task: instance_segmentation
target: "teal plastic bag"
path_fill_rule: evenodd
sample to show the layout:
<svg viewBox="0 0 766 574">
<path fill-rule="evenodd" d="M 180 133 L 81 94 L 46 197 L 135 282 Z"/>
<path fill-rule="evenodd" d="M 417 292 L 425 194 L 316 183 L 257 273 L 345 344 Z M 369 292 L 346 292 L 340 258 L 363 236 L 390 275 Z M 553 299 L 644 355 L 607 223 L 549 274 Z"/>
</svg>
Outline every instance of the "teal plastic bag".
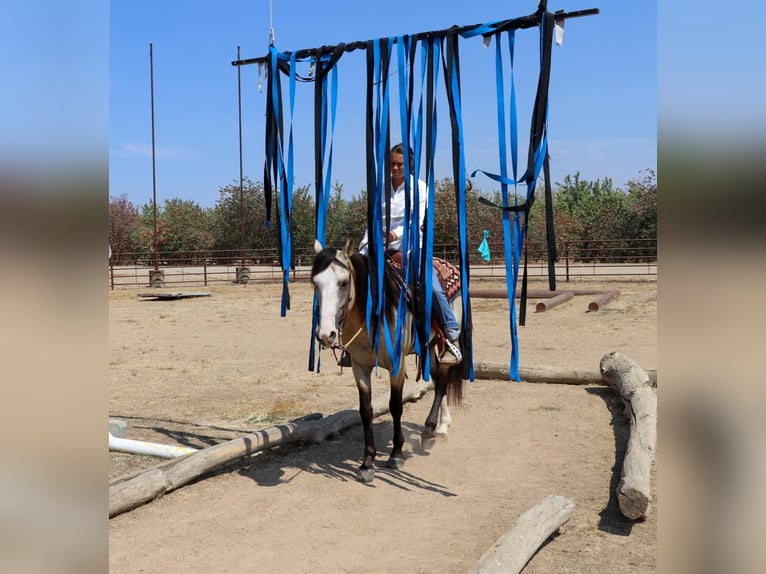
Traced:
<svg viewBox="0 0 766 574">
<path fill-rule="evenodd" d="M 481 255 L 484 261 L 490 262 L 491 258 L 489 246 L 487 240 L 490 234 L 489 230 L 485 229 L 483 233 L 483 239 L 480 245 L 477 250 Z"/>
</svg>

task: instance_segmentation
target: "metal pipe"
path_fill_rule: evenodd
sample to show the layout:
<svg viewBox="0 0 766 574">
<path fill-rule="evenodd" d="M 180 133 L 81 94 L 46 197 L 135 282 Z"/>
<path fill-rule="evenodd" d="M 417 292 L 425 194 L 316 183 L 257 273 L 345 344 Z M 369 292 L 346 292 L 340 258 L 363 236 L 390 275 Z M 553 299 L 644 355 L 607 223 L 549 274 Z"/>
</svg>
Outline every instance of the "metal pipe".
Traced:
<svg viewBox="0 0 766 574">
<path fill-rule="evenodd" d="M 155 149 L 155 131 L 154 108 L 154 94 L 153 71 L 153 46 L 151 41 L 149 45 L 150 65 L 150 79 L 151 101 L 151 124 L 152 146 L 152 171 L 153 193 L 153 235 L 154 269 L 158 270 L 157 234 L 157 210 L 156 187 Z"/>
<path fill-rule="evenodd" d="M 529 15 L 496 23 L 493 33 L 495 33 L 511 29 L 522 29 L 537 26 L 540 20 L 541 11 Z M 424 33 L 412 34 L 411 39 L 416 40 L 438 36 L 445 36 L 449 33 L 463 33 L 474 29 L 484 24 L 475 24 L 460 27 L 456 27 Z M 557 20 L 600 14 L 599 8 L 588 9 L 569 12 L 557 11 L 554 15 Z M 265 63 L 269 61 L 270 55 L 243 60 L 239 59 L 230 63 L 234 66 L 239 66 L 260 63 Z M 350 52 L 359 49 L 366 49 L 367 41 L 357 41 L 344 44 L 343 48 L 344 52 Z M 296 52 L 296 58 L 300 59 L 317 55 L 320 49 L 301 49 Z M 283 52 L 289 56 L 293 52 Z M 396 43 L 396 36 L 392 39 Z"/>
<path fill-rule="evenodd" d="M 243 157 L 242 134 L 242 115 L 241 92 L 241 68 L 237 66 L 238 94 L 238 110 L 239 132 L 239 165 L 240 187 L 240 214 L 241 248 L 241 266 L 245 267 L 245 257 L 244 253 L 245 237 L 244 212 L 243 183 Z M 237 59 L 240 60 L 240 46 L 237 46 Z"/>
<path fill-rule="evenodd" d="M 109 436 L 109 450 L 112 451 L 143 455 L 154 456 L 164 458 L 175 458 L 187 455 L 198 451 L 198 449 L 174 445 L 168 445 L 115 437 L 110 431 Z"/>
</svg>

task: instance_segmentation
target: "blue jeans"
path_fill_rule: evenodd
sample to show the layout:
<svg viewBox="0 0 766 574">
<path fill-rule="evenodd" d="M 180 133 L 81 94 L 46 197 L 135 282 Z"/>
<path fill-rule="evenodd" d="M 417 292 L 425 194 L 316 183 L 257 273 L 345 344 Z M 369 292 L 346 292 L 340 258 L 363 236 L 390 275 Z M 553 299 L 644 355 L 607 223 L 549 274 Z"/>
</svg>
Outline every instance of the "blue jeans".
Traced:
<svg viewBox="0 0 766 574">
<path fill-rule="evenodd" d="M 448 338 L 453 341 L 457 340 L 460 333 L 460 327 L 451 308 L 438 276 L 436 269 L 432 267 L 432 290 L 437 304 L 435 310 Z"/>
</svg>

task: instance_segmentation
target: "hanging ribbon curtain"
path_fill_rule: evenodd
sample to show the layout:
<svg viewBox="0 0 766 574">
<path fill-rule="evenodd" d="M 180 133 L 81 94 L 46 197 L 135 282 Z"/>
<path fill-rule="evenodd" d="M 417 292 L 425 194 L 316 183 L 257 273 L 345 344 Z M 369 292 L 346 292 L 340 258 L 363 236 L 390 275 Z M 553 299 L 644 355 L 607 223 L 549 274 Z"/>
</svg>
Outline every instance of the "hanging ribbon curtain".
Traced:
<svg viewBox="0 0 766 574">
<path fill-rule="evenodd" d="M 238 61 L 231 64 L 267 63 L 268 73 L 264 186 L 267 227 L 272 217 L 272 193 L 278 193 L 279 246 L 283 273 L 282 316 L 289 307 L 288 274 L 293 259 L 292 230 L 293 159 L 292 124 L 296 81 L 315 81 L 315 173 L 317 238 L 324 245 L 332 168 L 332 144 L 336 113 L 338 79 L 336 65 L 343 53 L 361 48 L 367 51 L 366 140 L 369 259 L 367 326 L 372 343 L 379 349 L 380 325 L 384 326 L 384 341 L 398 371 L 401 360 L 402 325 L 405 293 L 396 304 L 400 311 L 396 325 L 388 325 L 383 311 L 386 307 L 382 278 L 385 263 L 384 232 L 390 221 L 391 176 L 388 167 L 390 158 L 389 75 L 392 57 L 398 63 L 400 114 L 402 142 L 414 151 L 413 170 L 405 161 L 406 215 L 403 243 L 405 283 L 413 293 L 420 289 L 420 296 L 415 298 L 416 350 L 421 356 L 428 378 L 428 346 L 423 344 L 430 336 L 433 240 L 437 119 L 437 90 L 441 60 L 444 72 L 444 84 L 450 115 L 453 174 L 457 212 L 464 331 L 461 336 L 464 359 L 464 376 L 473 380 L 473 359 L 467 235 L 466 192 L 458 39 L 482 35 L 486 40 L 496 37 L 496 69 L 500 174 L 475 170 L 470 177 L 480 172 L 501 184 L 503 206 L 482 200 L 502 210 L 512 339 L 511 378 L 519 381 L 515 296 L 524 238 L 540 172 L 544 171 L 550 289 L 555 290 L 555 248 L 547 141 L 548 93 L 554 21 L 599 13 L 598 9 L 550 14 L 544 0 L 536 13 L 518 18 L 407 36 L 400 36 L 295 52 L 279 53 L 272 44 L 267 57 Z M 530 131 L 527 168 L 523 175 L 517 176 L 518 130 L 513 63 L 515 30 L 536 26 L 540 28 L 540 70 Z M 510 68 L 510 137 L 512 177 L 508 175 L 503 62 L 500 44 L 502 32 L 507 32 Z M 280 72 L 290 77 L 290 105 L 287 154 L 284 150 L 285 133 Z M 423 160 L 428 197 L 421 245 L 418 208 L 421 159 Z M 519 324 L 524 325 L 527 278 L 525 257 Z M 314 77 L 297 74 L 296 63 L 310 61 L 314 67 Z M 315 297 L 309 370 L 314 368 L 315 350 L 313 337 L 318 311 Z M 526 185 L 525 201 L 519 202 L 518 185 Z M 415 74 L 417 53 L 420 57 L 419 83 Z"/>
<path fill-rule="evenodd" d="M 500 33 L 495 33 L 496 47 L 496 78 L 498 114 L 499 162 L 500 174 L 489 173 L 483 170 L 474 170 L 472 177 L 481 172 L 491 179 L 500 183 L 503 205 L 499 206 L 483 198 L 481 202 L 503 210 L 504 245 L 507 289 L 510 312 L 511 347 L 510 376 L 512 380 L 520 381 L 516 309 L 515 296 L 522 251 L 531 207 L 534 202 L 536 185 L 541 171 L 548 161 L 547 132 L 548 104 L 548 93 L 554 18 L 552 14 L 544 12 L 540 16 L 540 70 L 530 130 L 527 171 L 521 176 L 527 188 L 524 202 L 519 204 L 517 165 L 518 138 L 514 70 L 514 48 L 515 36 L 512 30 L 508 32 L 510 80 L 510 137 L 513 178 L 507 176 L 507 141 L 504 112 L 505 106 L 503 64 Z M 555 290 L 555 237 L 553 229 L 552 204 L 549 173 L 545 171 L 546 208 L 548 243 L 549 281 L 551 290 Z M 522 327 L 525 323 L 527 291 L 527 260 L 525 256 L 518 322 Z M 510 185 L 514 186 L 514 204 L 510 205 L 508 189 Z"/>
</svg>

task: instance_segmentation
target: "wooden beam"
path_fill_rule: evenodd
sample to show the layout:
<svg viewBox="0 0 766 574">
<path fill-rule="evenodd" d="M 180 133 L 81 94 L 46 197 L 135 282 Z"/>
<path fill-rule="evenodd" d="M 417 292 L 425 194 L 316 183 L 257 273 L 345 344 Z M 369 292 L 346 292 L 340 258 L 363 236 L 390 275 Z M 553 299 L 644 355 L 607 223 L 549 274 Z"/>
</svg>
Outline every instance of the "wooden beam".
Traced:
<svg viewBox="0 0 766 574">
<path fill-rule="evenodd" d="M 582 289 L 574 289 L 565 291 L 559 290 L 527 290 L 527 299 L 545 299 L 554 297 L 567 291 L 574 293 L 575 296 L 586 295 L 602 295 L 606 292 L 604 290 Z M 474 288 L 469 290 L 469 296 L 472 298 L 496 298 L 507 299 L 507 289 L 476 289 Z M 515 297 L 520 298 L 521 294 L 517 292 Z"/>
<path fill-rule="evenodd" d="M 571 291 L 565 291 L 560 293 L 546 301 L 537 302 L 536 309 L 537 312 L 543 312 L 559 305 L 570 300 L 574 297 L 574 293 Z"/>
<path fill-rule="evenodd" d="M 632 520 L 640 519 L 646 516 L 650 505 L 651 495 L 650 472 L 654 461 L 657 432 L 657 397 L 646 372 L 628 356 L 617 352 L 605 354 L 600 363 L 600 372 L 605 382 L 616 389 L 622 397 L 625 407 L 624 413 L 630 424 L 630 435 L 623 464 L 621 479 L 616 489 L 618 504 L 623 515 Z"/>
<path fill-rule="evenodd" d="M 605 305 L 615 299 L 620 295 L 620 290 L 614 289 L 603 294 L 589 303 L 588 310 L 591 311 L 598 311 L 600 307 Z"/>
<path fill-rule="evenodd" d="M 561 496 L 549 495 L 541 500 L 538 504 L 521 514 L 512 528 L 503 535 L 480 559 L 467 574 L 518 574 L 547 539 L 569 521 L 575 509 L 574 501 Z"/>
<path fill-rule="evenodd" d="M 528 367 L 520 366 L 519 371 L 522 381 L 530 383 L 543 383 L 585 385 L 603 385 L 607 384 L 603 379 L 599 369 L 564 369 L 544 366 Z M 510 368 L 509 363 L 501 363 L 482 361 L 475 361 L 474 366 L 474 375 L 476 379 L 505 380 L 510 380 Z M 656 387 L 657 375 L 656 370 L 648 370 L 647 374 L 652 384 Z"/>
</svg>

